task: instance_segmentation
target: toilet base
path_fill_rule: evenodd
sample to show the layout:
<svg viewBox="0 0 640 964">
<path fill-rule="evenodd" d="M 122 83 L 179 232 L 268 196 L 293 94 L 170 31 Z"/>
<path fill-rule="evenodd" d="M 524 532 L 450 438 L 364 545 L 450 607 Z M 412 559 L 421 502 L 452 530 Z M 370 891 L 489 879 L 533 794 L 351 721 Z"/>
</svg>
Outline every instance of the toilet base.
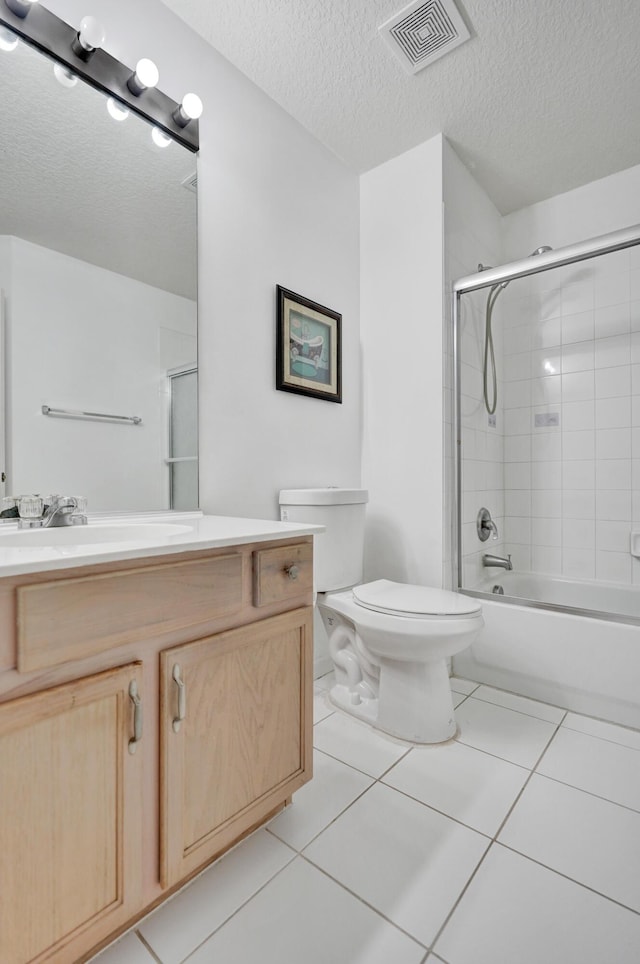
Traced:
<svg viewBox="0 0 640 964">
<path fill-rule="evenodd" d="M 431 744 L 445 742 L 455 735 L 457 729 L 446 661 L 443 659 L 427 663 L 389 661 L 381 660 L 380 670 L 379 695 L 371 698 L 364 698 L 344 683 L 336 683 L 331 689 L 329 695 L 331 702 L 339 708 L 381 730 L 395 737 L 412 743 Z"/>
</svg>

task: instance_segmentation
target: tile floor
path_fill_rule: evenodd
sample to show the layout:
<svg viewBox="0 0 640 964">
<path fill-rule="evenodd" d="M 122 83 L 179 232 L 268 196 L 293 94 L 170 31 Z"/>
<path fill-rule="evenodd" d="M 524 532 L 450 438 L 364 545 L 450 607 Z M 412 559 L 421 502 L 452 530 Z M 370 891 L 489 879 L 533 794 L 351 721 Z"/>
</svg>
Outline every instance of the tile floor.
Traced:
<svg viewBox="0 0 640 964">
<path fill-rule="evenodd" d="M 635 964 L 640 958 L 640 733 L 463 680 L 452 680 L 459 731 L 458 739 L 436 747 L 415 747 L 392 739 L 332 708 L 327 697 L 330 676 L 315 682 L 315 779 L 295 795 L 293 805 L 247 839 L 95 960 L 99 964 L 417 964 Z"/>
</svg>

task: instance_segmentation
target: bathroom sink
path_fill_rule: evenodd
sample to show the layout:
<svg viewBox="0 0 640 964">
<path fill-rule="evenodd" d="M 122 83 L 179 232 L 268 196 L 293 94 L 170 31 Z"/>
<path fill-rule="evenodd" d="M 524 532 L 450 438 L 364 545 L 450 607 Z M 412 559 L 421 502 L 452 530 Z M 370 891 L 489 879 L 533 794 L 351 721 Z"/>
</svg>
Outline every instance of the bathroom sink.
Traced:
<svg viewBox="0 0 640 964">
<path fill-rule="evenodd" d="M 0 533 L 0 548 L 44 548 L 48 547 L 111 544 L 124 544 L 159 543 L 176 536 L 184 535 L 192 531 L 190 526 L 167 523 L 146 523 L 92 524 L 84 525 L 22 530 Z"/>
</svg>

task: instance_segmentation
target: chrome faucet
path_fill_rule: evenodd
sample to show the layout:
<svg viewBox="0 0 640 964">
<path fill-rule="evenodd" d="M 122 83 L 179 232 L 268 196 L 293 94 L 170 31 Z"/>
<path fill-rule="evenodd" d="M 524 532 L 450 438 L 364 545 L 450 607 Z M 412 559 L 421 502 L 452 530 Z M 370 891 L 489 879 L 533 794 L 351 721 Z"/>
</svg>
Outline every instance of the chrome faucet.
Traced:
<svg viewBox="0 0 640 964">
<path fill-rule="evenodd" d="M 513 569 L 513 566 L 511 560 L 511 555 L 509 554 L 505 557 L 503 557 L 491 554 L 484 554 L 482 558 L 482 564 L 486 567 L 499 567 L 509 571 Z"/>
<path fill-rule="evenodd" d="M 87 524 L 86 507 L 86 498 L 78 496 L 64 496 L 56 495 L 51 497 L 51 502 L 47 505 L 41 496 L 22 496 L 17 501 L 19 517 L 18 522 L 18 528 L 30 528 L 57 527 Z"/>
</svg>

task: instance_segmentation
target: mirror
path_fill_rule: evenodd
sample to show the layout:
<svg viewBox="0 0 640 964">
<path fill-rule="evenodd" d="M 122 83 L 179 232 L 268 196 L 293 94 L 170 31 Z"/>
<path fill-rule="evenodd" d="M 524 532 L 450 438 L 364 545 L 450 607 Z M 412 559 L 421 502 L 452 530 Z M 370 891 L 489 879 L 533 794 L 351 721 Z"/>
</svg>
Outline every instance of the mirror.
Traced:
<svg viewBox="0 0 640 964">
<path fill-rule="evenodd" d="M 196 155 L 174 141 L 162 149 L 151 140 L 151 124 L 132 113 L 119 122 L 107 112 L 107 97 L 80 79 L 71 87 L 60 84 L 52 61 L 21 41 L 13 51 L 0 50 L 0 98 L 3 108 L 0 168 L 0 323 L 4 328 L 3 366 L 4 495 L 65 493 L 87 496 L 89 512 L 197 508 L 197 324 Z"/>
</svg>

